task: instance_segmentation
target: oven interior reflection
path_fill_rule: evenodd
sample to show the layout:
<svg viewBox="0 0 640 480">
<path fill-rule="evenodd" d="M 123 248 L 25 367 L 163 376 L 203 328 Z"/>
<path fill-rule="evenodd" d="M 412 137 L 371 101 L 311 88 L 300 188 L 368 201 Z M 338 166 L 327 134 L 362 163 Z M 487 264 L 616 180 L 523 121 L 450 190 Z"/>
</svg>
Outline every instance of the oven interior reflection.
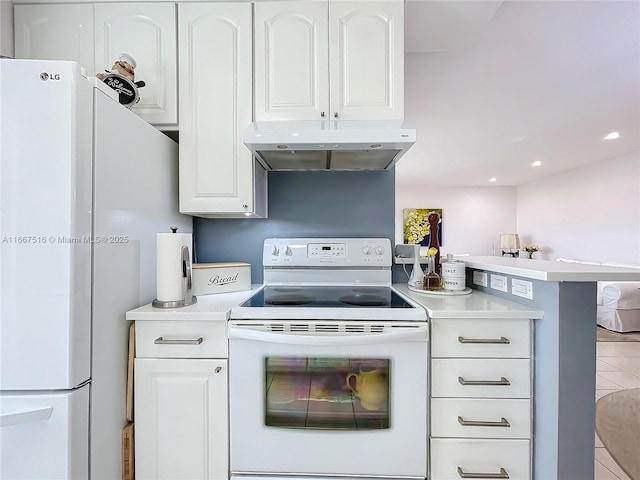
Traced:
<svg viewBox="0 0 640 480">
<path fill-rule="evenodd" d="M 265 362 L 265 422 L 267 426 L 291 428 L 345 430 L 388 429 L 390 425 L 390 359 L 355 358 L 340 358 L 266 357 Z"/>
</svg>

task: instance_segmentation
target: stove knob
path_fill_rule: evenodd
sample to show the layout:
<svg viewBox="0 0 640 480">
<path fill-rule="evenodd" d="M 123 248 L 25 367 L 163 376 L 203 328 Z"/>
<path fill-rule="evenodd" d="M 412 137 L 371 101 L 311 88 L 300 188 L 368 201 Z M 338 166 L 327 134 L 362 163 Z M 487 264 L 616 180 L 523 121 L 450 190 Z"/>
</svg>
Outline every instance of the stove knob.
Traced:
<svg viewBox="0 0 640 480">
<path fill-rule="evenodd" d="M 370 246 L 366 246 L 362 248 L 363 255 L 364 254 L 366 256 L 370 255 L 372 251 L 372 248 Z"/>
<path fill-rule="evenodd" d="M 280 252 L 279 253 L 279 248 L 276 246 L 274 246 L 272 252 L 272 256 L 278 256 Z"/>
<path fill-rule="evenodd" d="M 376 254 L 379 256 L 383 255 L 384 251 L 384 248 L 381 246 L 377 246 L 375 249 Z"/>
<path fill-rule="evenodd" d="M 285 250 L 285 255 L 287 256 L 291 256 L 293 252 L 292 251 L 292 250 L 288 245 Z"/>
</svg>

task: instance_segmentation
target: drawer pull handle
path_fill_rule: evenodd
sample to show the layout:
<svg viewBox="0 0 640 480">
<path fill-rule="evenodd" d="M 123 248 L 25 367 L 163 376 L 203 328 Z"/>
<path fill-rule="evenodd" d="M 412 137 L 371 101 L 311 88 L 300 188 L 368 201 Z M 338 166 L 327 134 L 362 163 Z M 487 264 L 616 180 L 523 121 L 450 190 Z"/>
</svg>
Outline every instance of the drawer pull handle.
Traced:
<svg viewBox="0 0 640 480">
<path fill-rule="evenodd" d="M 457 467 L 457 471 L 459 476 L 464 479 L 508 479 L 510 478 L 508 474 L 504 468 L 500 468 L 500 473 L 484 473 L 468 472 L 464 472 L 461 467 Z"/>
<path fill-rule="evenodd" d="M 510 381 L 504 377 L 497 381 L 493 380 L 467 380 L 462 377 L 458 377 L 458 380 L 461 385 L 486 386 L 510 386 Z"/>
<path fill-rule="evenodd" d="M 510 427 L 510 423 L 506 419 L 502 417 L 501 421 L 497 422 L 493 421 L 478 421 L 466 420 L 459 416 L 458 417 L 458 422 L 463 426 L 469 426 L 492 427 Z"/>
<path fill-rule="evenodd" d="M 154 344 L 167 345 L 200 345 L 203 341 L 202 337 L 195 339 L 179 339 L 167 340 L 162 337 L 158 337 L 154 342 Z"/>
<path fill-rule="evenodd" d="M 462 344 L 510 344 L 510 340 L 507 338 L 502 336 L 499 338 L 466 338 L 458 335 L 458 342 Z"/>
</svg>

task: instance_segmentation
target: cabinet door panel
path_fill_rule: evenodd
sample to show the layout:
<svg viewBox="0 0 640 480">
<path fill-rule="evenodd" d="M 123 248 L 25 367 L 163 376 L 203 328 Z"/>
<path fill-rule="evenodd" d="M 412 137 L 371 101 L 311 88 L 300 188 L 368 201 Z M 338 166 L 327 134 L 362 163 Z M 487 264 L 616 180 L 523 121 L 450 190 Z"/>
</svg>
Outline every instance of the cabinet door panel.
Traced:
<svg viewBox="0 0 640 480">
<path fill-rule="evenodd" d="M 21 58 L 51 60 L 62 60 L 75 61 L 85 68 L 87 75 L 91 76 L 95 75 L 94 48 L 94 14 L 93 5 L 87 4 L 78 4 L 74 5 L 14 5 L 15 36 L 15 58 Z"/>
<path fill-rule="evenodd" d="M 95 5 L 96 43 L 96 65 L 100 71 L 110 69 L 121 53 L 127 53 L 134 57 L 137 63 L 135 74 L 136 81 L 145 81 L 146 85 L 139 89 L 140 99 L 139 103 L 133 107 L 134 111 L 147 121 L 154 124 L 177 124 L 176 20 L 175 5 L 168 3 L 100 3 Z"/>
<path fill-rule="evenodd" d="M 135 359 L 135 470 L 137 479 L 161 480 L 202 479 L 218 480 L 228 477 L 227 401 L 226 360 L 154 359 Z"/>
<path fill-rule="evenodd" d="M 180 84 L 181 137 L 180 142 L 180 212 L 194 215 L 223 214 L 241 214 L 253 211 L 253 159 L 251 153 L 242 142 L 242 133 L 251 123 L 252 91 L 252 36 L 251 3 L 190 3 L 179 5 Z"/>
<path fill-rule="evenodd" d="M 403 119 L 404 43 L 403 33 L 404 9 L 402 1 L 370 2 L 329 2 L 329 18 L 331 98 L 331 117 L 346 120 L 381 119 Z"/>
<path fill-rule="evenodd" d="M 267 2 L 255 4 L 255 96 L 256 100 L 255 115 L 256 121 L 280 120 L 320 120 L 323 111 L 327 116 L 329 94 L 328 83 L 328 59 L 327 2 L 310 1 L 312 2 L 295 2 L 293 8 L 291 2 Z"/>
</svg>

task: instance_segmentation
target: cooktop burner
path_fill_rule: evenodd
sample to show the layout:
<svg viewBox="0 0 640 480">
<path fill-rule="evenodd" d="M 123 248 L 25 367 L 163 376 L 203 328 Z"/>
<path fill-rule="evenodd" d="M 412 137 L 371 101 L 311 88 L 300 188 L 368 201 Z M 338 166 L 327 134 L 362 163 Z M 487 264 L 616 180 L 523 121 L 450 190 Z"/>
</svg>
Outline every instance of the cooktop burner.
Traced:
<svg viewBox="0 0 640 480">
<path fill-rule="evenodd" d="M 267 286 L 240 306 L 245 307 L 286 307 L 355 308 L 370 307 L 385 308 L 415 308 L 388 287 L 315 286 L 296 287 L 289 292 L 283 287 L 273 287 Z"/>
<path fill-rule="evenodd" d="M 309 296 L 293 294 L 279 294 L 268 297 L 263 302 L 270 305 L 281 306 L 292 305 L 296 306 L 308 304 L 313 302 L 314 298 Z"/>
</svg>

